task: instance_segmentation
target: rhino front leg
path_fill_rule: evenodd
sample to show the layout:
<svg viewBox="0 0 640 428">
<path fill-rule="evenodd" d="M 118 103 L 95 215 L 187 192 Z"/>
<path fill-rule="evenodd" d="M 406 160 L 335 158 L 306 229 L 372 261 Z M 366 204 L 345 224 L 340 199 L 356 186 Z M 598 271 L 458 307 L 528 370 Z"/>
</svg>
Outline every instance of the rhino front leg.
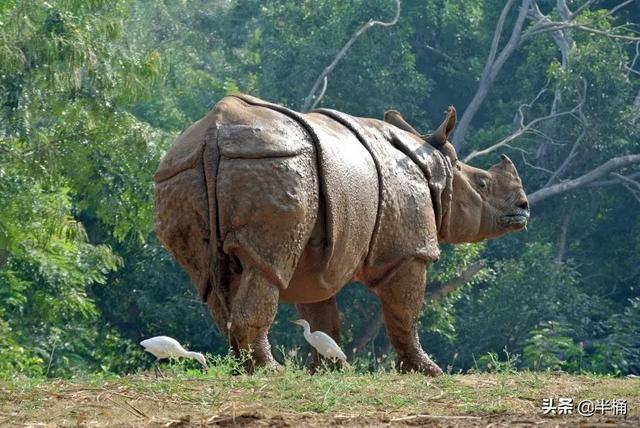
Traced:
<svg viewBox="0 0 640 428">
<path fill-rule="evenodd" d="M 245 268 L 241 274 L 232 279 L 232 295 L 230 313 L 230 331 L 232 346 L 236 354 L 246 352 L 250 358 L 247 362 L 247 370 L 252 371 L 254 367 L 260 367 L 271 366 L 279 369 L 279 365 L 273 358 L 268 338 L 268 331 L 276 315 L 279 295 L 279 289 L 270 282 L 256 269 L 250 265 Z"/>
<path fill-rule="evenodd" d="M 431 360 L 421 347 L 418 336 L 418 319 L 422 307 L 426 283 L 426 262 L 416 259 L 411 259 L 401 264 L 395 269 L 376 286 L 375 290 L 381 300 L 385 326 L 391 342 L 395 349 L 398 356 L 398 367 L 401 372 L 417 371 L 432 376 L 442 375 L 442 370 Z"/>
<path fill-rule="evenodd" d="M 320 302 L 305 304 L 297 304 L 296 307 L 301 318 L 308 321 L 312 331 L 321 331 L 332 337 L 339 346 L 340 342 L 340 318 L 337 306 L 336 295 L 326 300 Z M 317 352 L 313 352 L 312 355 L 311 367 L 312 371 L 318 367 L 320 362 L 320 357 Z"/>
</svg>

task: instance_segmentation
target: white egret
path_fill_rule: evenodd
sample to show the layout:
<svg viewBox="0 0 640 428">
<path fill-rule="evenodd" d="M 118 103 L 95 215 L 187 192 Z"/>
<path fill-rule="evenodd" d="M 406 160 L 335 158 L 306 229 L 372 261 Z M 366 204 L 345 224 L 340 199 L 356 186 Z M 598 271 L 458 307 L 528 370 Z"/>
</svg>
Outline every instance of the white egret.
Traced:
<svg viewBox="0 0 640 428">
<path fill-rule="evenodd" d="M 157 336 L 141 341 L 140 343 L 145 349 L 145 351 L 150 353 L 157 358 L 156 365 L 156 375 L 159 371 L 162 376 L 162 373 L 159 368 L 159 361 L 162 359 L 182 357 L 196 359 L 203 367 L 205 371 L 208 369 L 204 355 L 200 353 L 185 350 L 179 342 L 171 337 L 163 336 Z"/>
<path fill-rule="evenodd" d="M 318 351 L 319 354 L 334 361 L 339 360 L 346 363 L 346 356 L 336 342 L 327 334 L 321 331 L 311 332 L 309 323 L 303 319 L 292 321 L 292 322 L 301 326 L 304 328 L 304 337 L 309 344 Z"/>
</svg>

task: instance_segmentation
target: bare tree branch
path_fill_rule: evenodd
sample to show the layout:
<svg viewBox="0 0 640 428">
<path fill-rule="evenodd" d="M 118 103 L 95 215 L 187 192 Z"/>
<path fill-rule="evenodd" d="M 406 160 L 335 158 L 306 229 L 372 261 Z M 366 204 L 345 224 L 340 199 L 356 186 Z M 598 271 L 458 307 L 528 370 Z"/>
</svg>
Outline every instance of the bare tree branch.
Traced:
<svg viewBox="0 0 640 428">
<path fill-rule="evenodd" d="M 518 138 L 527 133 L 535 131 L 535 126 L 542 122 L 569 115 L 573 115 L 581 109 L 583 101 L 571 110 L 558 113 L 551 113 L 545 116 L 537 118 L 526 124 L 524 122 L 524 114 L 523 109 L 526 107 L 531 107 L 536 100 L 547 90 L 544 88 L 531 103 L 521 105 L 518 109 L 517 117 L 516 121 L 518 125 L 518 129 L 497 143 L 482 150 L 474 150 L 462 160 L 468 162 L 477 157 L 485 155 L 507 145 Z"/>
<path fill-rule="evenodd" d="M 483 75 L 487 69 L 488 71 L 487 65 L 492 64 L 495 60 L 505 22 L 507 16 L 515 1 L 516 0 L 509 0 L 502 10 L 498 20 L 492 41 L 489 54 L 485 66 L 485 70 L 483 70 Z"/>
<path fill-rule="evenodd" d="M 513 28 L 510 39 L 500 53 L 496 58 L 498 48 L 504 27 L 505 20 L 515 0 L 509 0 L 502 11 L 495 30 L 488 58 L 480 78 L 478 90 L 465 110 L 455 130 L 451 141 L 458 150 L 460 146 L 463 138 L 471 121 L 484 101 L 492 85 L 505 62 L 518 47 L 523 25 L 532 0 L 522 0 L 519 13 Z"/>
<path fill-rule="evenodd" d="M 556 258 L 556 262 L 562 262 L 565 256 L 567 247 L 567 237 L 569 225 L 573 209 L 570 209 L 564 213 L 563 220 L 561 224 L 561 230 L 559 235 L 558 244 L 558 250 Z"/>
<path fill-rule="evenodd" d="M 551 31 L 551 36 L 561 52 L 562 62 L 562 67 L 565 68 L 568 66 L 569 52 L 573 45 L 573 40 L 560 29 L 559 30 Z M 551 23 L 552 21 L 546 16 L 542 14 L 537 4 L 533 3 L 531 8 L 530 15 L 539 23 Z M 557 5 L 561 17 L 566 20 L 570 19 L 571 13 L 568 8 L 565 0 L 558 0 Z"/>
<path fill-rule="evenodd" d="M 586 134 L 584 129 L 576 140 L 571 150 L 568 155 L 560 166 L 551 176 L 547 182 L 544 187 L 548 187 L 562 175 L 566 170 L 577 154 L 577 150 L 580 145 Z"/>
<path fill-rule="evenodd" d="M 572 14 L 569 10 L 569 16 L 570 18 L 568 20 L 572 20 L 585 10 L 589 8 L 596 0 L 589 0 L 575 10 Z M 563 15 L 563 19 L 567 20 Z M 631 0 L 629 1 L 633 1 L 635 0 Z M 565 5 L 566 7 L 566 3 L 565 1 Z M 568 12 L 568 7 L 567 10 Z"/>
<path fill-rule="evenodd" d="M 540 21 L 528 29 L 522 36 L 522 42 L 526 41 L 532 37 L 539 34 L 569 29 L 575 29 L 604 36 L 612 39 L 633 42 L 640 40 L 639 37 L 630 36 L 622 34 L 615 33 L 614 30 L 619 30 L 627 28 L 627 26 L 616 27 L 608 31 L 601 30 L 587 26 L 587 25 L 580 23 L 557 21 L 548 20 Z"/>
<path fill-rule="evenodd" d="M 612 172 L 619 170 L 628 166 L 640 163 L 640 155 L 625 155 L 610 159 L 610 160 L 577 178 L 546 187 L 544 187 L 528 195 L 529 204 L 533 205 L 551 197 L 555 196 L 584 187 L 606 176 Z"/>
<path fill-rule="evenodd" d="M 313 103 L 310 109 L 313 110 L 323 98 L 327 88 L 328 82 L 328 76 L 325 76 L 324 79 L 323 87 L 320 93 Z"/>
<path fill-rule="evenodd" d="M 575 19 L 595 2 L 589 1 L 572 13 L 568 8 L 565 0 L 558 0 L 557 5 L 562 21 L 554 21 L 542 13 L 534 0 L 522 0 L 519 13 L 514 25 L 510 39 L 498 55 L 497 52 L 507 16 L 514 4 L 513 0 L 509 0 L 505 5 L 496 26 L 488 58 L 480 78 L 477 90 L 469 104 L 464 111 L 452 138 L 452 142 L 458 150 L 470 124 L 475 115 L 479 110 L 502 67 L 515 50 L 532 37 L 544 33 L 551 33 L 563 56 L 563 65 L 567 64 L 572 39 L 563 32 L 570 29 L 579 30 L 622 41 L 633 42 L 640 41 L 640 37 L 629 36 L 615 33 L 613 28 L 610 32 L 589 27 L 586 23 L 574 23 Z M 608 15 L 612 15 L 622 7 L 636 0 L 628 0 L 608 11 Z M 524 21 L 527 16 L 535 22 L 525 30 L 523 30 Z M 557 96 L 553 105 L 560 103 Z"/>
<path fill-rule="evenodd" d="M 561 67 L 566 70 L 569 65 L 569 58 L 570 52 L 574 45 L 572 37 L 566 32 L 562 30 L 551 31 L 552 40 L 553 39 L 561 54 Z M 557 6 L 559 13 L 563 20 L 568 21 L 572 15 L 566 3 L 566 0 L 557 0 Z M 542 14 L 537 4 L 534 2 L 531 8 L 531 15 L 539 22 L 548 22 L 551 20 L 548 17 Z M 554 90 L 554 99 L 552 103 L 551 112 L 552 114 L 557 112 L 558 107 L 562 100 L 562 91 L 559 87 Z M 544 141 L 541 145 L 539 152 L 544 154 L 545 150 L 545 145 Z"/>
<path fill-rule="evenodd" d="M 588 125 L 588 121 L 583 112 L 582 107 L 586 101 L 587 81 L 583 79 L 583 89 L 579 104 L 575 109 L 580 122 L 582 125 L 582 131 L 574 143 L 568 155 L 561 164 L 551 176 L 547 182 L 543 187 L 548 187 L 565 173 L 571 163 L 577 155 L 577 151 L 586 136 Z M 565 0 L 558 0 L 563 1 Z"/>
<path fill-rule="evenodd" d="M 627 0 L 622 3 L 612 8 L 608 13 L 608 15 L 612 15 L 616 13 L 618 10 L 638 0 Z M 576 11 L 576 14 L 580 12 L 578 11 Z"/>
<path fill-rule="evenodd" d="M 610 175 L 617 178 L 617 179 L 626 184 L 640 191 L 640 182 L 638 182 L 631 178 L 617 173 L 611 173 Z"/>
<path fill-rule="evenodd" d="M 620 40 L 630 42 L 635 42 L 640 41 L 640 37 L 629 36 L 616 34 L 601 30 L 581 25 L 576 25 L 574 26 L 567 26 L 564 28 L 574 28 L 585 32 L 600 35 L 612 39 L 616 40 Z"/>
<path fill-rule="evenodd" d="M 625 189 L 629 191 L 636 200 L 640 203 L 640 183 L 626 176 L 621 175 L 616 173 L 611 173 L 611 175 L 617 178 L 622 184 Z"/>
<path fill-rule="evenodd" d="M 616 178 L 612 179 L 604 180 L 598 180 L 593 182 L 586 186 L 587 187 L 589 188 L 602 187 L 614 185 L 618 185 L 620 184 L 620 180 Z M 636 172 L 623 177 L 626 177 L 633 180 L 635 180 L 636 178 L 640 178 L 640 172 Z"/>
<path fill-rule="evenodd" d="M 438 282 L 430 283 L 427 288 L 427 296 L 432 300 L 439 300 L 467 283 L 485 266 L 485 262 L 481 260 L 470 264 L 466 269 L 457 276 L 442 284 Z"/>
<path fill-rule="evenodd" d="M 395 0 L 397 8 L 395 17 L 392 21 L 386 22 L 375 20 L 369 20 L 359 28 L 341 49 L 333 60 L 322 72 L 318 77 L 304 101 L 301 111 L 303 112 L 307 112 L 312 103 L 314 96 L 324 79 L 331 73 L 338 63 L 346 54 L 349 49 L 357 39 L 369 29 L 375 26 L 389 27 L 395 25 L 398 21 L 401 10 L 401 5 L 400 0 Z"/>
<path fill-rule="evenodd" d="M 423 47 L 429 51 L 445 59 L 451 63 L 456 65 L 456 66 L 460 67 L 462 66 L 461 61 L 458 60 L 450 56 L 444 52 L 431 46 L 427 44 L 424 44 Z"/>
<path fill-rule="evenodd" d="M 546 173 L 550 175 L 553 175 L 554 171 L 552 171 L 546 168 L 530 163 L 527 159 L 525 155 L 525 151 L 523 149 L 522 151 L 522 158 L 525 165 L 536 170 L 538 170 Z M 515 147 L 507 146 L 508 147 L 513 149 Z"/>
</svg>

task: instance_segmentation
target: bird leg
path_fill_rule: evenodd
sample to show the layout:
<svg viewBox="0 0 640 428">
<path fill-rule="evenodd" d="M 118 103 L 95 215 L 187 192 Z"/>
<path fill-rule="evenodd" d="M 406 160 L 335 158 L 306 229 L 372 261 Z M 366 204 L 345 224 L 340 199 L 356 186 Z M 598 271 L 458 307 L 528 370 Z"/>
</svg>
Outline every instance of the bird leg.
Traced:
<svg viewBox="0 0 640 428">
<path fill-rule="evenodd" d="M 339 346 L 340 344 L 340 317 L 337 306 L 336 295 L 326 300 L 320 302 L 305 304 L 297 304 L 296 307 L 301 318 L 308 321 L 312 331 L 321 331 L 332 337 Z M 314 349 L 312 353 L 312 359 L 310 363 L 310 372 L 314 372 L 320 367 L 322 356 Z M 341 363 L 333 359 L 330 366 L 336 367 L 340 367 Z"/>
<path fill-rule="evenodd" d="M 375 287 L 375 291 L 381 300 L 385 325 L 389 338 L 395 349 L 398 356 L 398 369 L 402 372 L 409 372 L 414 371 L 433 376 L 442 375 L 442 370 L 429 358 L 420 345 L 417 328 L 419 315 L 422 307 L 426 281 L 426 263 L 418 259 L 410 259 L 400 265 L 378 283 Z"/>
<path fill-rule="evenodd" d="M 160 369 L 160 361 L 158 358 L 156 361 L 155 368 L 156 380 L 159 376 L 157 375 L 160 375 L 160 377 L 165 378 L 165 376 Z"/>
</svg>

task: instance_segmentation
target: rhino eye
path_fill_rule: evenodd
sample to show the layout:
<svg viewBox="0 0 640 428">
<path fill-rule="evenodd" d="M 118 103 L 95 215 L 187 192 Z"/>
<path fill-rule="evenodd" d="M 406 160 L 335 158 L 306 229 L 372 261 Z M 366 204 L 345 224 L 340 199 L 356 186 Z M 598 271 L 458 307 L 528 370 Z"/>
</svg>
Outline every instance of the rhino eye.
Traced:
<svg viewBox="0 0 640 428">
<path fill-rule="evenodd" d="M 478 180 L 478 185 L 480 189 L 486 189 L 487 185 L 487 184 L 486 180 L 481 178 L 481 179 Z"/>
</svg>

